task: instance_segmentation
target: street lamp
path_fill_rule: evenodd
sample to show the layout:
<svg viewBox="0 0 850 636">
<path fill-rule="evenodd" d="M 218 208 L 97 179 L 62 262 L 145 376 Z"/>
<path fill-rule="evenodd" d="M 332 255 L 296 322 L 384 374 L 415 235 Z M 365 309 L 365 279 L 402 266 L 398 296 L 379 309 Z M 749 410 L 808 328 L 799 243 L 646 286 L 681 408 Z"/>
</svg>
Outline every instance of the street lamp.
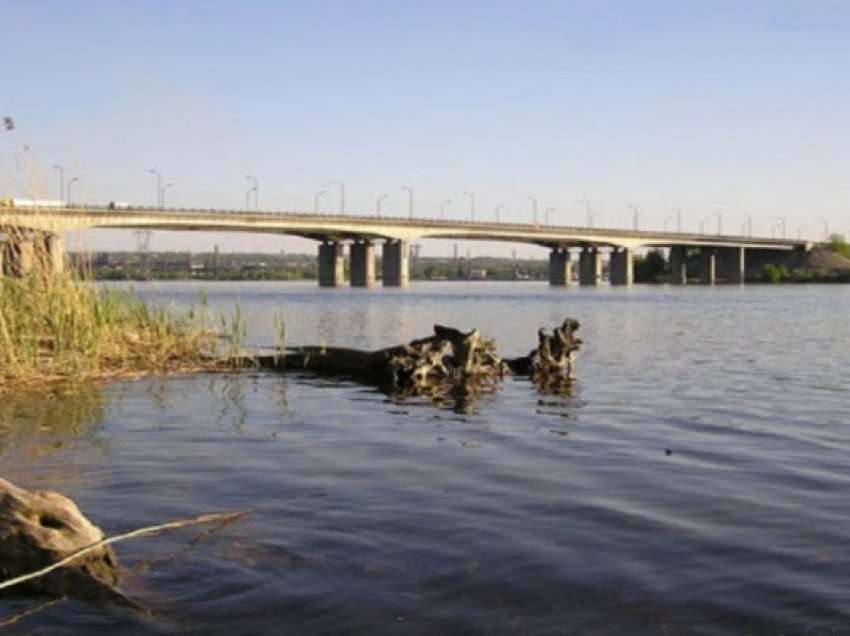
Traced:
<svg viewBox="0 0 850 636">
<path fill-rule="evenodd" d="M 64 170 L 61 165 L 54 165 L 53 169 L 59 171 L 60 195 L 60 200 L 64 202 L 65 200 L 65 193 Z"/>
<path fill-rule="evenodd" d="M 323 189 L 314 195 L 314 214 L 318 214 L 319 210 L 320 200 L 323 195 L 328 191 Z"/>
<path fill-rule="evenodd" d="M 723 219 L 722 214 L 720 211 L 713 211 L 712 216 L 717 216 L 717 234 L 720 235 L 723 233 L 722 230 L 722 223 Z"/>
<path fill-rule="evenodd" d="M 745 218 L 746 216 L 746 235 L 749 237 L 753 236 L 752 235 L 752 230 L 753 220 L 751 215 L 746 213 Z"/>
<path fill-rule="evenodd" d="M 149 173 L 153 174 L 157 177 L 156 194 L 156 198 L 155 207 L 161 207 L 161 198 L 162 184 L 162 174 L 157 170 L 153 169 L 149 169 Z"/>
<path fill-rule="evenodd" d="M 672 216 L 666 216 L 664 220 L 664 233 L 668 231 L 669 222 L 674 219 L 673 218 Z"/>
<path fill-rule="evenodd" d="M 529 195 L 526 199 L 531 202 L 532 208 L 532 216 L 533 224 L 536 225 L 538 224 L 538 201 L 536 197 Z"/>
<path fill-rule="evenodd" d="M 258 192 L 259 186 L 258 179 L 250 175 L 245 178 L 254 185 L 249 191 L 254 191 L 255 205 L 255 210 L 258 211 L 259 209 L 259 196 Z M 250 204 L 246 204 L 246 208 L 250 208 Z M 250 200 L 248 198 L 248 203 Z"/>
<path fill-rule="evenodd" d="M 339 190 L 339 214 L 344 216 L 345 212 L 345 186 L 343 182 L 333 181 L 331 185 L 337 186 Z"/>
<path fill-rule="evenodd" d="M 595 211 L 589 210 L 587 213 L 587 222 L 588 228 L 593 228 L 595 219 L 599 213 L 599 210 Z"/>
<path fill-rule="evenodd" d="M 495 221 L 496 223 L 500 223 L 500 210 L 505 209 L 507 209 L 506 208 L 505 204 L 500 204 L 495 207 L 494 211 Z"/>
<path fill-rule="evenodd" d="M 550 213 L 554 213 L 556 209 L 555 207 L 549 207 L 544 210 L 544 225 L 548 226 L 550 222 Z"/>
<path fill-rule="evenodd" d="M 445 215 L 446 207 L 452 203 L 452 199 L 445 199 L 440 205 L 440 217 L 441 219 L 445 219 Z"/>
<path fill-rule="evenodd" d="M 381 216 L 382 203 L 388 196 L 388 194 L 382 194 L 376 198 L 376 216 L 379 217 Z"/>
<path fill-rule="evenodd" d="M 475 221 L 476 204 L 476 199 L 474 193 L 470 191 L 466 191 L 464 194 L 469 197 L 470 205 L 470 221 L 473 222 Z"/>
<path fill-rule="evenodd" d="M 584 204 L 586 217 L 586 223 L 588 227 L 592 227 L 592 223 L 594 215 L 591 209 L 590 203 L 587 199 L 583 199 L 579 201 L 580 204 Z"/>
<path fill-rule="evenodd" d="M 681 209 L 677 207 L 674 207 L 670 209 L 676 213 L 677 227 L 677 232 L 680 233 L 682 232 L 682 213 Z"/>
<path fill-rule="evenodd" d="M 408 186 L 404 186 L 400 189 L 408 193 L 408 215 L 411 220 L 414 216 L 414 189 Z"/>
<path fill-rule="evenodd" d="M 173 183 L 169 182 L 162 187 L 160 195 L 160 207 L 165 207 L 165 195 L 166 191 L 172 187 L 173 187 Z"/>
<path fill-rule="evenodd" d="M 640 216 L 638 206 L 629 203 L 628 208 L 633 211 L 633 230 L 636 231 L 638 230 L 638 221 Z"/>
<path fill-rule="evenodd" d="M 829 240 L 830 232 L 829 223 L 826 219 L 822 219 L 818 222 L 823 225 L 824 231 L 824 240 Z"/>
<path fill-rule="evenodd" d="M 787 219 L 779 217 L 781 218 L 777 218 L 777 225 L 781 225 L 782 231 L 781 237 L 784 239 L 786 238 L 787 226 L 786 220 Z"/>
<path fill-rule="evenodd" d="M 74 183 L 78 183 L 79 182 L 79 178 L 77 177 L 73 177 L 73 178 L 69 180 L 66 187 L 66 191 L 68 199 L 68 203 L 70 206 L 71 196 L 71 188 Z"/>
</svg>

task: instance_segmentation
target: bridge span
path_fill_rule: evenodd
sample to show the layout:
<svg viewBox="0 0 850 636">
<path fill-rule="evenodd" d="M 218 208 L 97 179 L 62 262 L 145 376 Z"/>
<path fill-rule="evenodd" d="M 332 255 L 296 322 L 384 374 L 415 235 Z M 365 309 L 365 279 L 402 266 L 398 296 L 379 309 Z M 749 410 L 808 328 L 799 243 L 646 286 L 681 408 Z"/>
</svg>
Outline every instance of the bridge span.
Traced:
<svg viewBox="0 0 850 636">
<path fill-rule="evenodd" d="M 407 286 L 409 279 L 409 242 L 422 239 L 478 240 L 533 244 L 550 249 L 550 284 L 564 286 L 572 284 L 574 255 L 578 257 L 578 281 L 583 285 L 599 285 L 602 280 L 602 255 L 609 253 L 609 275 L 612 285 L 630 285 L 633 281 L 633 254 L 637 248 L 669 247 L 673 282 L 680 285 L 689 281 L 688 263 L 699 252 L 698 281 L 711 285 L 719 280 L 741 284 L 745 277 L 747 253 L 774 254 L 812 248 L 808 241 L 759 237 L 533 224 L 462 221 L 438 219 L 202 209 L 129 207 L 118 209 L 101 206 L 77 205 L 65 207 L 0 207 L 0 233 L 6 237 L 0 250 L 0 272 L 18 276 L 28 270 L 40 253 L 55 268 L 63 267 L 64 257 L 62 234 L 69 231 L 100 228 L 146 230 L 249 232 L 298 236 L 318 241 L 319 285 L 329 288 L 344 285 L 344 246 L 349 245 L 351 286 L 370 287 L 376 283 L 375 247 L 382 244 L 382 279 L 385 286 Z"/>
</svg>

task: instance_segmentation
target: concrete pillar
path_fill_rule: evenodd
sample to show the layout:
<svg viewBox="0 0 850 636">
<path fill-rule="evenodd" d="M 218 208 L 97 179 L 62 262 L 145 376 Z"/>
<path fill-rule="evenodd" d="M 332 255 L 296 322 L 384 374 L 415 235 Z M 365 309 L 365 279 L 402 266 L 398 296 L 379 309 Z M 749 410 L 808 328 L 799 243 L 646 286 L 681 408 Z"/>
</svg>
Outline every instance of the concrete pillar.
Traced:
<svg viewBox="0 0 850 636">
<path fill-rule="evenodd" d="M 342 243 L 331 241 L 320 243 L 318 251 L 318 281 L 320 287 L 339 287 L 343 285 L 344 281 L 344 268 L 343 247 Z"/>
<path fill-rule="evenodd" d="M 376 278 L 375 265 L 375 249 L 374 244 L 368 241 L 357 241 L 350 246 L 350 283 L 352 287 L 374 287 Z"/>
<path fill-rule="evenodd" d="M 670 251 L 671 283 L 677 285 L 683 285 L 687 284 L 687 248 L 683 246 L 671 246 Z"/>
<path fill-rule="evenodd" d="M 29 273 L 32 269 L 35 263 L 36 252 L 34 239 L 28 237 L 24 238 L 17 237 L 6 244 L 6 264 L 6 271 L 10 276 L 21 277 Z"/>
<path fill-rule="evenodd" d="M 701 255 L 700 278 L 700 284 L 713 285 L 716 283 L 716 252 L 714 248 L 701 248 Z"/>
<path fill-rule="evenodd" d="M 743 284 L 745 281 L 745 247 L 729 247 L 727 248 L 722 248 L 719 253 L 720 259 L 719 266 L 721 275 L 728 283 L 735 284 Z"/>
<path fill-rule="evenodd" d="M 48 233 L 44 236 L 44 242 L 45 264 L 52 273 L 63 273 L 65 266 L 65 255 L 64 240 L 62 236 L 58 234 Z"/>
<path fill-rule="evenodd" d="M 616 248 L 611 251 L 609 269 L 610 282 L 612 285 L 625 286 L 633 285 L 634 280 L 634 262 L 632 250 L 628 248 Z"/>
<path fill-rule="evenodd" d="M 567 286 L 571 285 L 572 279 L 572 264 L 570 252 L 567 248 L 553 248 L 550 253 L 549 260 L 549 279 L 550 285 L 557 286 Z"/>
<path fill-rule="evenodd" d="M 409 283 L 409 247 L 407 241 L 395 240 L 388 240 L 384 242 L 382 252 L 382 269 L 383 285 L 386 287 L 407 287 Z"/>
<path fill-rule="evenodd" d="M 600 284 L 602 280 L 602 265 L 601 254 L 597 247 L 585 247 L 582 251 L 580 256 L 579 273 L 580 284 L 584 286 L 595 286 Z"/>
</svg>

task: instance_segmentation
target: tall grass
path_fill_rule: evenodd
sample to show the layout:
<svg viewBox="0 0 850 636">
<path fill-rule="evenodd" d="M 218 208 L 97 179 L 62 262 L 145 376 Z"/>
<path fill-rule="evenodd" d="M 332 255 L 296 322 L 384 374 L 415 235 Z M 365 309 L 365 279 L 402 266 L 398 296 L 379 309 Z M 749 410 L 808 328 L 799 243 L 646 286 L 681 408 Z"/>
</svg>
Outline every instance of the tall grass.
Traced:
<svg viewBox="0 0 850 636">
<path fill-rule="evenodd" d="M 217 339 L 205 326 L 203 319 L 194 311 L 181 318 L 158 309 L 151 309 L 129 292 L 97 289 L 89 276 L 70 271 L 58 273 L 50 271 L 45 258 L 36 258 L 32 271 L 22 278 L 0 277 L 0 392 L 22 384 L 62 379 L 84 379 L 154 372 L 170 372 L 210 366 L 217 347 Z"/>
</svg>

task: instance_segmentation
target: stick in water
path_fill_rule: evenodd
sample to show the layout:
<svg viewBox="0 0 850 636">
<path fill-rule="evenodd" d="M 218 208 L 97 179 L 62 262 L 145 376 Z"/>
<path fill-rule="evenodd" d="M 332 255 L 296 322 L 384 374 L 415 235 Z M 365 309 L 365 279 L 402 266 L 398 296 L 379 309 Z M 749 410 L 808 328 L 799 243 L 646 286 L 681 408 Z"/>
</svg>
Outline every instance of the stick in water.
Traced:
<svg viewBox="0 0 850 636">
<path fill-rule="evenodd" d="M 178 520 L 159 525 L 139 529 L 111 537 L 105 538 L 70 554 L 57 562 L 40 570 L 11 579 L 0 583 L 0 591 L 29 581 L 38 578 L 67 565 L 82 556 L 98 548 L 133 538 L 155 535 L 165 531 L 196 525 L 228 521 L 234 521 L 249 514 L 249 510 L 239 512 L 217 513 L 203 514 L 195 517 Z"/>
</svg>

